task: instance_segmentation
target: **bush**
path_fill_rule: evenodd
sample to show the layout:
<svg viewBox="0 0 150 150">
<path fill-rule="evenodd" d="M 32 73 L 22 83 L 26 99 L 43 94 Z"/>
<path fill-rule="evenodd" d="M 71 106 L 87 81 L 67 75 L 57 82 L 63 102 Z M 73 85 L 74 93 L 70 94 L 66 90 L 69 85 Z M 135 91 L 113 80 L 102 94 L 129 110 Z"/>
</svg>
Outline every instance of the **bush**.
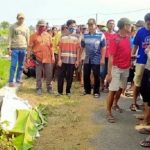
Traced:
<svg viewBox="0 0 150 150">
<path fill-rule="evenodd" d="M 4 59 L 0 59 L 0 88 L 5 85 L 8 81 L 9 71 L 10 66 L 10 62 L 9 61 Z"/>
</svg>

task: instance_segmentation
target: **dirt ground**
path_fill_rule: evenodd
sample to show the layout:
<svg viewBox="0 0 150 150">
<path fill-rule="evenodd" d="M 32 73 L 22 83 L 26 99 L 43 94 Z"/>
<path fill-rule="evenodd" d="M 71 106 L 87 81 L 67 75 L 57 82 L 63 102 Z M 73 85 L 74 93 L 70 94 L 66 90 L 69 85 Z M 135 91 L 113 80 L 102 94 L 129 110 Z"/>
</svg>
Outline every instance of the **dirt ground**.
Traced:
<svg viewBox="0 0 150 150">
<path fill-rule="evenodd" d="M 18 95 L 23 98 L 29 100 L 30 104 L 32 105 L 36 105 L 40 103 L 44 104 L 49 105 L 49 122 L 47 127 L 43 129 L 40 133 L 40 138 L 36 139 L 34 147 L 33 146 L 32 150 L 94 150 L 90 142 L 101 129 L 101 125 L 99 124 L 94 123 L 91 116 L 92 116 L 94 111 L 97 111 L 100 107 L 104 108 L 104 101 L 96 100 L 91 96 L 93 95 L 87 96 L 80 96 L 82 89 L 79 84 L 80 83 L 75 82 L 73 85 L 72 91 L 72 95 L 70 98 L 65 95 L 64 95 L 60 97 L 56 97 L 55 94 L 51 95 L 47 94 L 45 89 L 43 92 L 42 96 L 38 96 L 36 95 L 35 86 L 35 80 L 33 79 L 27 79 L 22 86 L 18 92 Z M 54 84 L 54 91 L 56 91 L 55 87 L 56 87 L 55 82 Z M 44 85 L 43 88 L 45 88 Z"/>
</svg>

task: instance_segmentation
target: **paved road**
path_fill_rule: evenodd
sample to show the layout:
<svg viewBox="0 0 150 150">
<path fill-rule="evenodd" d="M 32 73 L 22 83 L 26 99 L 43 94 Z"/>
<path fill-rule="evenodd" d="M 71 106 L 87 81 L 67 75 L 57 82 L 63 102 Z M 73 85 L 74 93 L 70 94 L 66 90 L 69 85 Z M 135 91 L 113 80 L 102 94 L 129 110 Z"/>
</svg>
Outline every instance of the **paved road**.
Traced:
<svg viewBox="0 0 150 150">
<path fill-rule="evenodd" d="M 125 109 L 123 113 L 120 114 L 120 113 L 115 112 L 115 116 L 117 117 L 117 123 L 112 124 L 107 122 L 105 118 L 106 118 L 106 116 L 105 109 L 103 108 L 96 112 L 94 112 L 93 119 L 95 122 L 101 125 L 105 125 L 101 128 L 103 129 L 98 133 L 96 138 L 93 141 L 92 139 L 92 144 L 95 146 L 96 150 L 142 150 L 146 148 L 143 148 L 138 144 L 140 140 L 143 140 L 146 136 L 147 135 L 142 135 L 136 132 L 134 129 L 136 122 L 136 118 L 135 120 L 134 114 L 138 114 L 135 112 L 133 112 L 129 111 L 129 107 L 131 103 L 131 99 L 123 98 L 121 98 L 120 102 L 120 106 Z M 106 95 L 103 94 L 104 100 L 106 96 Z"/>
</svg>

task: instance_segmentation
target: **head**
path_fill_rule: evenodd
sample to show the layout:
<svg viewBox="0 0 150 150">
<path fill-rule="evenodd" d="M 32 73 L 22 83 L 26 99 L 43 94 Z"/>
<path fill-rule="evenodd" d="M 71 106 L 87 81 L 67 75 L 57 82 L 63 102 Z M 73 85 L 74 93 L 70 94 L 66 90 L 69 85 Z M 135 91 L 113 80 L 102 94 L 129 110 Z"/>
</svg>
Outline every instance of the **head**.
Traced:
<svg viewBox="0 0 150 150">
<path fill-rule="evenodd" d="M 55 36 L 56 35 L 58 31 L 56 27 L 52 27 L 52 36 Z"/>
<path fill-rule="evenodd" d="M 145 27 L 146 25 L 147 30 L 150 30 L 150 13 L 147 13 L 144 18 L 145 22 Z"/>
<path fill-rule="evenodd" d="M 136 27 L 137 26 L 133 25 L 131 27 L 131 34 L 130 32 L 131 37 L 134 37 L 136 33 L 137 29 L 136 31 Z"/>
<path fill-rule="evenodd" d="M 18 13 L 17 16 L 17 23 L 20 25 L 24 23 L 24 21 L 25 17 L 23 13 Z"/>
<path fill-rule="evenodd" d="M 96 24 L 96 20 L 93 18 L 91 18 L 89 19 L 87 25 L 88 23 L 88 28 L 89 32 L 95 32 L 97 27 Z"/>
<path fill-rule="evenodd" d="M 117 27 L 118 25 L 119 30 L 122 30 L 126 32 L 126 33 L 130 33 L 131 31 L 131 21 L 127 18 L 121 18 L 118 22 Z"/>
<path fill-rule="evenodd" d="M 47 25 L 45 21 L 43 20 L 39 20 L 37 24 L 37 31 L 40 35 L 41 34 L 47 30 Z"/>
<path fill-rule="evenodd" d="M 52 28 L 51 27 L 47 27 L 47 31 L 51 36 L 52 34 Z"/>
<path fill-rule="evenodd" d="M 76 21 L 75 20 L 71 20 L 71 19 L 67 21 L 66 24 L 69 32 L 72 33 L 76 33 L 77 28 L 76 23 Z"/>
<path fill-rule="evenodd" d="M 139 20 L 135 23 L 136 29 L 136 30 L 140 29 L 140 28 L 145 26 L 145 22 L 143 20 Z"/>
<path fill-rule="evenodd" d="M 67 27 L 65 24 L 61 26 L 61 33 L 63 33 L 68 32 Z"/>
<path fill-rule="evenodd" d="M 81 28 L 82 35 L 83 34 L 86 32 L 87 32 L 88 27 L 85 25 L 84 24 Z"/>
<path fill-rule="evenodd" d="M 115 21 L 112 19 L 111 19 L 107 21 L 107 27 L 109 31 L 113 31 L 115 26 Z"/>
</svg>

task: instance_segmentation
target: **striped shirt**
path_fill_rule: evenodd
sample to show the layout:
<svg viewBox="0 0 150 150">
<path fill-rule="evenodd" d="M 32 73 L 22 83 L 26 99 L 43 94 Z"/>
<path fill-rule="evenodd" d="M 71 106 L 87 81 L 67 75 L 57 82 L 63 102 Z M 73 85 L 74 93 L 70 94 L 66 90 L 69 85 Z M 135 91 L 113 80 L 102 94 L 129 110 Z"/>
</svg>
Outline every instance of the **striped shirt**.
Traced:
<svg viewBox="0 0 150 150">
<path fill-rule="evenodd" d="M 62 36 L 61 40 L 59 44 L 59 45 L 61 52 L 61 59 L 63 63 L 70 64 L 75 64 L 75 63 L 77 59 L 77 53 L 80 49 L 80 41 L 78 36 L 74 35 L 65 35 L 63 36 Z"/>
<path fill-rule="evenodd" d="M 84 49 L 85 47 L 85 58 L 84 63 L 87 64 L 91 63 L 92 64 L 100 64 L 101 52 L 101 48 L 105 47 L 106 45 L 106 40 L 104 34 L 101 32 L 97 31 L 93 34 L 87 33 L 84 34 L 82 39 L 81 41 L 81 45 Z"/>
</svg>

